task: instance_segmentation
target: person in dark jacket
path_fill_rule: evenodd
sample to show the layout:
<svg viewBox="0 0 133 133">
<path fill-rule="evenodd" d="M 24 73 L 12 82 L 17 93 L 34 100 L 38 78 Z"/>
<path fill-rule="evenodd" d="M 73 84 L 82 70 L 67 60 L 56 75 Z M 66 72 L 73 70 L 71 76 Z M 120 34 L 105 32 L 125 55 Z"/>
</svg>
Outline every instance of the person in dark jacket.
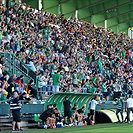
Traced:
<svg viewBox="0 0 133 133">
<path fill-rule="evenodd" d="M 28 94 L 33 96 L 35 99 L 37 96 L 37 90 L 32 87 L 34 85 L 34 81 L 32 80 L 30 80 L 26 88 L 26 90 Z"/>
<path fill-rule="evenodd" d="M 68 97 L 65 97 L 65 99 L 63 103 L 64 107 L 64 113 L 65 121 L 67 124 L 67 119 L 70 119 L 70 123 L 72 124 L 72 118 L 71 107 L 71 103 L 68 99 Z"/>
<path fill-rule="evenodd" d="M 12 84 L 11 83 L 15 84 L 16 78 L 16 74 L 14 74 L 8 79 L 7 83 L 8 81 L 8 84 Z"/>
</svg>

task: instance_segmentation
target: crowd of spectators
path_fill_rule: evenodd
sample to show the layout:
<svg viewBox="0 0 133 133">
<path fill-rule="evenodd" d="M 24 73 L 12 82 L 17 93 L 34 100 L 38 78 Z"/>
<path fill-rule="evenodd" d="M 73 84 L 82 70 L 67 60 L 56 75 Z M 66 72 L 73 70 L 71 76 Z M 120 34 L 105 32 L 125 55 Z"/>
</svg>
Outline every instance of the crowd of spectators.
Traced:
<svg viewBox="0 0 133 133">
<path fill-rule="evenodd" d="M 63 14 L 59 16 L 54 15 L 49 13 L 42 10 L 37 10 L 30 7 L 23 3 L 24 4 L 16 4 L 12 7 L 6 8 L 2 5 L 0 5 L 0 52 L 9 52 L 15 54 L 17 58 L 33 71 L 37 74 L 36 81 L 36 87 L 40 92 L 44 93 L 48 91 L 49 86 L 52 86 L 52 93 L 62 92 L 93 93 L 97 93 L 102 95 L 105 97 L 110 95 L 114 95 L 119 92 L 125 94 L 132 93 L 133 85 L 133 40 L 130 40 L 126 33 L 119 33 L 118 35 L 109 29 L 105 31 L 104 27 L 97 27 L 91 23 L 85 22 L 81 20 L 77 20 L 74 18 L 66 19 Z M 0 94 L 4 93 L 4 91 L 8 91 L 9 94 L 8 87 L 13 91 L 13 87 L 17 88 L 21 95 L 25 90 L 25 83 L 23 83 L 23 75 L 17 77 L 19 81 L 16 80 L 16 74 L 9 78 L 7 74 L 3 72 L 7 62 L 3 61 L 5 57 L 0 57 L 0 85 Z M 15 85 L 11 83 L 15 81 Z"/>
</svg>

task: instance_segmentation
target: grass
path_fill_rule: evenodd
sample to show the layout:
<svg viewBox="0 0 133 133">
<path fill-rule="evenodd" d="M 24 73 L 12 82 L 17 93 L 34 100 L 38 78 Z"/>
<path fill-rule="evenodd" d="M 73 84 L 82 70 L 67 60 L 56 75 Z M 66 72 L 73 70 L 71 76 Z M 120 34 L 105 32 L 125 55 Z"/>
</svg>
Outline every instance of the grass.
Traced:
<svg viewBox="0 0 133 133">
<path fill-rule="evenodd" d="M 22 133 L 133 133 L 133 123 L 129 124 L 125 123 L 126 124 L 101 124 L 93 126 L 79 127 L 70 127 L 62 128 L 58 129 L 60 128 L 52 129 L 27 129 Z M 9 133 L 9 131 L 5 131 L 7 132 L 2 132 L 4 133 L 8 132 Z M 2 133 L 1 131 L 0 133 Z"/>
</svg>

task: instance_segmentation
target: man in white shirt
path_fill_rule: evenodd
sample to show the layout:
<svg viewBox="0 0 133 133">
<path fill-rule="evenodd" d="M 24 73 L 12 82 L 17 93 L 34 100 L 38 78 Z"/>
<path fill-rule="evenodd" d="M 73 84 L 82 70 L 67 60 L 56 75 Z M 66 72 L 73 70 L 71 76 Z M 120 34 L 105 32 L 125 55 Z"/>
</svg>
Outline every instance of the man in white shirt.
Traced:
<svg viewBox="0 0 133 133">
<path fill-rule="evenodd" d="M 133 99 L 131 94 L 130 94 L 128 99 L 127 100 L 126 106 L 127 110 L 127 120 L 129 124 L 130 122 L 130 112 L 132 111 L 133 114 Z"/>
<path fill-rule="evenodd" d="M 2 76 L 2 67 L 3 67 L 1 63 L 0 65 L 0 76 Z"/>
<path fill-rule="evenodd" d="M 92 122 L 94 125 L 95 121 L 95 113 L 96 107 L 97 105 L 102 106 L 106 106 L 103 104 L 98 103 L 97 99 L 98 101 L 98 96 L 93 97 L 95 98 L 90 102 L 90 108 L 89 106 L 90 112 L 90 117 L 89 117 L 91 121 L 92 118 Z"/>
</svg>

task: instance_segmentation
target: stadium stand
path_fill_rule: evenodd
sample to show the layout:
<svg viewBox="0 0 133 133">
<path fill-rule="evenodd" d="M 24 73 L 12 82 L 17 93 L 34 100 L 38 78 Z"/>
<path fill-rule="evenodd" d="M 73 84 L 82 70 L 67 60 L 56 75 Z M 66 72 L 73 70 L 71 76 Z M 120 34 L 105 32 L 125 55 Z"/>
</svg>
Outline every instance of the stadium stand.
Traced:
<svg viewBox="0 0 133 133">
<path fill-rule="evenodd" d="M 56 16 L 42 10 L 40 11 L 34 9 L 24 4 L 20 5 L 15 3 L 14 7 L 5 8 L 3 5 L 0 5 L 0 51 L 5 55 L 0 57 L 0 101 L 4 100 L 8 103 L 12 96 L 13 91 L 17 90 L 20 96 L 24 94 L 30 96 L 30 98 L 24 97 L 24 99 L 29 100 L 37 98 L 42 99 L 43 94 L 52 94 L 58 92 L 64 92 L 87 93 L 96 94 L 100 95 L 101 99 L 105 98 L 107 101 L 109 96 L 110 96 L 114 99 L 118 97 L 121 93 L 123 96 L 127 96 L 128 94 L 132 94 L 133 84 L 133 41 L 124 33 L 119 33 L 118 35 L 110 30 L 106 30 L 102 27 L 96 27 L 90 23 L 82 21 L 78 21 L 74 19 L 68 20 L 62 15 Z M 9 53 L 15 57 L 14 61 L 12 64 L 16 63 L 18 68 L 22 71 L 27 68 L 31 70 L 25 75 L 21 74 L 23 75 L 12 73 L 13 75 L 8 74 L 5 72 L 8 59 L 4 58 L 6 53 Z M 30 77 L 27 84 L 24 79 L 27 75 Z M 24 67 L 21 65 L 24 64 Z M 35 86 L 32 85 L 35 83 Z"/>
<path fill-rule="evenodd" d="M 22 62 L 29 68 L 33 71 L 37 73 L 36 81 L 36 86 L 38 90 L 42 92 L 42 87 L 46 94 L 49 88 L 51 90 L 55 87 L 59 87 L 61 92 L 76 92 L 103 93 L 104 96 L 109 95 L 115 95 L 116 92 L 122 92 L 126 95 L 132 88 L 132 82 L 133 78 L 132 71 L 132 65 L 133 53 L 132 46 L 133 42 L 126 34 L 122 33 L 117 35 L 109 30 L 106 30 L 102 27 L 95 27 L 91 24 L 86 22 L 81 21 L 69 20 L 65 19 L 62 15 L 57 17 L 49 13 L 42 11 L 38 11 L 27 6 L 20 5 L 16 5 L 12 8 L 5 9 L 1 4 L 1 28 L 0 32 L 1 38 L 0 40 L 1 44 L 1 51 L 13 53 Z M 1 60 L 1 67 L 4 67 L 5 64 Z M 57 70 L 59 72 L 57 75 Z M 46 87 L 50 86 L 51 88 Z"/>
</svg>

